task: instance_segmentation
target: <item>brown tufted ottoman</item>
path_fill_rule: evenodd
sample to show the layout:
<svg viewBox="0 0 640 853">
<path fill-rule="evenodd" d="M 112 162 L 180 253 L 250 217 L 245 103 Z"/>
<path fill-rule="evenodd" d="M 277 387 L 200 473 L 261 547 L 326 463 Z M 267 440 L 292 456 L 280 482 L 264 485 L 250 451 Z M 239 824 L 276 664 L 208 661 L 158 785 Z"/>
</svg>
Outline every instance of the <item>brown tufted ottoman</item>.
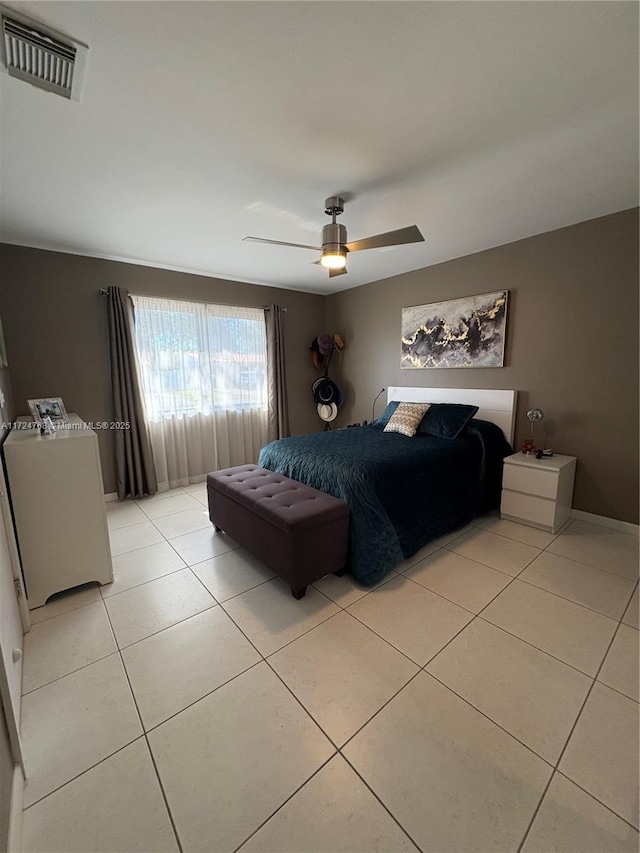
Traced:
<svg viewBox="0 0 640 853">
<path fill-rule="evenodd" d="M 296 600 L 304 596 L 307 585 L 329 573 L 341 573 L 344 568 L 347 554 L 349 515 L 348 504 L 332 496 L 271 471 L 250 464 L 221 470 L 207 475 L 209 516 L 216 529 L 223 530 L 289 584 Z"/>
</svg>

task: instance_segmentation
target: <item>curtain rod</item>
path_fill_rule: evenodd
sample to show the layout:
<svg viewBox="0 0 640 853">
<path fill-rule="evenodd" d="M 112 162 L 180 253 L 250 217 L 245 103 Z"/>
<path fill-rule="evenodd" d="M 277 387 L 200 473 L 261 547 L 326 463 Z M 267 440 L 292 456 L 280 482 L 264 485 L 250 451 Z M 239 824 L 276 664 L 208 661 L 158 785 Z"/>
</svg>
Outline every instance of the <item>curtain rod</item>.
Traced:
<svg viewBox="0 0 640 853">
<path fill-rule="evenodd" d="M 200 302 L 204 304 L 218 304 L 222 305 L 226 307 L 242 307 L 255 308 L 263 310 L 271 310 L 271 306 L 232 306 L 227 303 L 209 303 L 202 300 L 184 300 L 187 301 L 195 301 Z M 104 296 L 108 295 L 108 290 L 103 288 L 99 289 L 99 295 Z M 281 309 L 286 313 L 288 309 L 286 307 Z M 162 297 L 151 297 L 154 298 L 164 298 Z"/>
</svg>

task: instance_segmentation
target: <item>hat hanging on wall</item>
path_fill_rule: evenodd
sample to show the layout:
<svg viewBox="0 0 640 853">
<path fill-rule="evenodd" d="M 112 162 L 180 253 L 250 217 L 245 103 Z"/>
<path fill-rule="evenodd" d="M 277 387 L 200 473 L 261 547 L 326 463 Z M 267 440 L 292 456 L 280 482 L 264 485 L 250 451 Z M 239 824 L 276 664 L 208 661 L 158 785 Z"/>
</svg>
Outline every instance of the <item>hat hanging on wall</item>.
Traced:
<svg viewBox="0 0 640 853">
<path fill-rule="evenodd" d="M 322 377 L 315 381 L 312 386 L 313 397 L 316 404 L 329 404 L 334 403 L 340 407 L 344 402 L 344 394 L 341 388 L 332 380 L 327 377 Z"/>
<path fill-rule="evenodd" d="M 337 416 L 338 412 L 337 403 L 333 402 L 329 404 L 319 403 L 317 406 L 317 411 L 320 418 L 327 423 L 332 422 Z"/>
<path fill-rule="evenodd" d="M 330 359 L 331 354 L 336 350 L 342 350 L 344 347 L 344 342 L 341 336 L 337 334 L 322 333 L 313 340 L 309 348 L 312 352 L 312 359 L 314 366 L 318 369 L 323 369 Z"/>
</svg>

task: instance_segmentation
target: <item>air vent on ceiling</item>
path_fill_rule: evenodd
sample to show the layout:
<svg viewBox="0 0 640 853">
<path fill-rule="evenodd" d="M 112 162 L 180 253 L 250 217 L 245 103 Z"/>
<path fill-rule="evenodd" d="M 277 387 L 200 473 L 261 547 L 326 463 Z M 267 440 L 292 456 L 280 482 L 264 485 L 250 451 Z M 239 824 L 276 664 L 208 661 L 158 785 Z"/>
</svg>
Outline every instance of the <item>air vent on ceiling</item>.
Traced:
<svg viewBox="0 0 640 853">
<path fill-rule="evenodd" d="M 5 7 L 0 7 L 3 35 L 3 60 L 9 75 L 26 81 L 34 85 L 73 100 L 79 100 L 88 47 Z"/>
</svg>

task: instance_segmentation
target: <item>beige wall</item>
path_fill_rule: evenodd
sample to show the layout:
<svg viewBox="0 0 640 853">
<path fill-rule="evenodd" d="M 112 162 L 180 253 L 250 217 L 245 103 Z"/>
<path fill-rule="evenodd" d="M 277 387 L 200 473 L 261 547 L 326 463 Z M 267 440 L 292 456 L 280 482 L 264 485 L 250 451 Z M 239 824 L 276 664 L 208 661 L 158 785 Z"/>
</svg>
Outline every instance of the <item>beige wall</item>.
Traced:
<svg viewBox="0 0 640 853">
<path fill-rule="evenodd" d="M 292 433 L 301 433 L 318 429 L 318 422 L 309 388 L 317 374 L 312 367 L 308 350 L 309 343 L 324 327 L 324 297 L 295 291 L 270 288 L 116 262 L 0 244 L 0 314 L 3 322 L 16 412 L 28 413 L 26 399 L 49 396 L 62 396 L 68 411 L 76 411 L 86 421 L 109 421 L 112 417 L 109 367 L 106 303 L 98 291 L 111 285 L 126 287 L 131 293 L 257 307 L 275 302 L 287 308 L 286 325 L 286 352 L 291 424 Z M 99 435 L 105 491 L 115 492 L 113 435 L 102 431 Z"/>
<path fill-rule="evenodd" d="M 340 365 L 347 399 L 339 422 L 370 420 L 372 399 L 383 386 L 404 385 L 444 387 L 513 388 L 519 391 L 517 443 L 521 444 L 530 427 L 524 413 L 533 406 L 543 409 L 548 442 L 556 451 L 578 456 L 574 508 L 638 523 L 638 209 L 608 216 L 329 296 L 327 300 L 327 326 L 344 335 L 347 343 Z M 401 308 L 508 288 L 509 294 L 505 367 L 501 369 L 442 369 L 408 370 L 400 368 L 400 328 Z M 375 409 L 380 414 L 385 393 Z M 544 430 L 538 429 L 536 437 L 541 440 Z"/>
</svg>

